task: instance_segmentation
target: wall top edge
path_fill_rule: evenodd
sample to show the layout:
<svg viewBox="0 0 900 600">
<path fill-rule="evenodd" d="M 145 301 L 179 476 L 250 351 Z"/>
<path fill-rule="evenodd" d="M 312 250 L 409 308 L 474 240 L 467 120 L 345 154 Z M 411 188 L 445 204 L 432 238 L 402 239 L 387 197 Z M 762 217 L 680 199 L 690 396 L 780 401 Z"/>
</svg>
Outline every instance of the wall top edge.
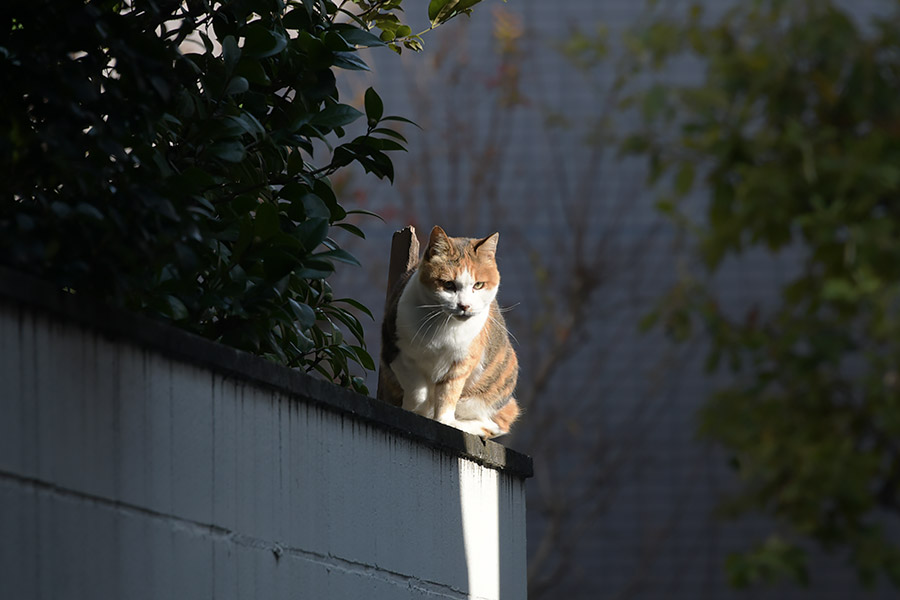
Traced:
<svg viewBox="0 0 900 600">
<path fill-rule="evenodd" d="M 84 296 L 65 292 L 46 282 L 4 267 L 0 267 L 0 303 L 17 305 L 22 309 L 48 313 L 57 318 L 91 329 L 108 338 L 134 344 L 188 363 L 278 390 L 296 399 L 372 425 L 438 450 L 467 458 L 482 465 L 521 478 L 533 476 L 532 459 L 527 455 L 420 416 L 292 369 L 179 329 L 167 323 L 104 305 Z"/>
</svg>

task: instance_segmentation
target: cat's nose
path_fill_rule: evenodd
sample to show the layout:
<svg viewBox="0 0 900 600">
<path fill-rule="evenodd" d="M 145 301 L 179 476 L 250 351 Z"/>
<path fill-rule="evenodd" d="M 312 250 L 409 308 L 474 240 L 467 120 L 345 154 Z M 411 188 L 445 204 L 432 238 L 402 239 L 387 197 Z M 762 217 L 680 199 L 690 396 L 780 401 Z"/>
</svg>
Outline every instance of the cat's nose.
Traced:
<svg viewBox="0 0 900 600">
<path fill-rule="evenodd" d="M 461 303 L 458 303 L 457 308 L 459 310 L 463 312 L 468 312 L 470 308 L 470 305 Z"/>
</svg>

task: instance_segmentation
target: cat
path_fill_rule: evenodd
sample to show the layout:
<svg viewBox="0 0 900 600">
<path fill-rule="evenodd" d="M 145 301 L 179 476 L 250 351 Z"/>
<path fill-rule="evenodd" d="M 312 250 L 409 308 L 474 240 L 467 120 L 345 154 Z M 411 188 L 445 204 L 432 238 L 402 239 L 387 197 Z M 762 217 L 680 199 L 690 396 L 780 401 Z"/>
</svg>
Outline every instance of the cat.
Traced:
<svg viewBox="0 0 900 600">
<path fill-rule="evenodd" d="M 521 411 L 513 395 L 518 377 L 518 361 L 496 299 L 500 278 L 496 260 L 498 232 L 482 239 L 451 238 L 437 225 L 432 231 L 421 261 L 397 282 L 388 301 L 383 322 L 381 364 L 384 399 L 411 411 L 484 438 L 507 434 Z"/>
</svg>

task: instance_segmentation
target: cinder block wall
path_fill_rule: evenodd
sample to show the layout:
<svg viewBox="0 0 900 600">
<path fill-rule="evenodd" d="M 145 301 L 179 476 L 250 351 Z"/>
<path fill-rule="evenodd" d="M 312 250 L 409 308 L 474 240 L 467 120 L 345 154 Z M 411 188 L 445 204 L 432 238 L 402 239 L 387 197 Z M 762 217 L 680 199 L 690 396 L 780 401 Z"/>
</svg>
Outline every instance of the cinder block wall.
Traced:
<svg viewBox="0 0 900 600">
<path fill-rule="evenodd" d="M 373 599 L 438 598 L 521 599 L 526 597 L 524 479 L 532 474 L 530 458 L 416 416 L 160 324 L 97 306 L 82 298 L 61 293 L 4 270 L 0 274 L 0 599 L 55 599 Z"/>
</svg>

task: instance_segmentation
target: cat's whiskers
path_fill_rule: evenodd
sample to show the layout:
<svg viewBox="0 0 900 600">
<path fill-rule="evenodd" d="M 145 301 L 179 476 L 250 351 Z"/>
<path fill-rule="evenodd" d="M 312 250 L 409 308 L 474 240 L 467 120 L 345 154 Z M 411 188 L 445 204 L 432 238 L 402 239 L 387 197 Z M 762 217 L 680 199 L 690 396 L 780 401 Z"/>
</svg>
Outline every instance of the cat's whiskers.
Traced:
<svg viewBox="0 0 900 600">
<path fill-rule="evenodd" d="M 417 338 L 422 331 L 426 324 L 439 314 L 439 311 L 433 311 L 428 313 L 419 321 L 419 325 L 411 340 L 413 344 Z"/>
<path fill-rule="evenodd" d="M 439 324 L 439 319 L 435 319 L 434 320 L 432 316 L 431 322 L 426 330 L 423 335 L 423 341 L 426 336 L 434 329 L 433 333 L 431 335 L 430 341 L 433 342 L 438 333 L 441 328 L 438 324 Z M 434 314 L 439 315 L 444 311 L 440 310 Z"/>
<path fill-rule="evenodd" d="M 508 328 L 489 313 L 489 317 L 493 323 L 504 330 L 508 336 L 509 336 L 515 341 L 518 346 L 519 342 L 515 335 L 510 332 Z"/>
<path fill-rule="evenodd" d="M 421 321 L 419 326 L 411 341 L 413 344 L 421 332 L 423 335 L 423 340 L 430 330 L 432 326 L 436 321 L 434 321 L 435 317 L 439 316 L 443 311 L 439 310 L 435 310 L 426 314 Z M 423 332 L 423 328 L 430 323 L 432 324 Z"/>
<path fill-rule="evenodd" d="M 505 313 L 510 311 L 522 303 L 516 303 L 507 307 L 498 307 L 498 309 L 500 313 Z"/>
</svg>

